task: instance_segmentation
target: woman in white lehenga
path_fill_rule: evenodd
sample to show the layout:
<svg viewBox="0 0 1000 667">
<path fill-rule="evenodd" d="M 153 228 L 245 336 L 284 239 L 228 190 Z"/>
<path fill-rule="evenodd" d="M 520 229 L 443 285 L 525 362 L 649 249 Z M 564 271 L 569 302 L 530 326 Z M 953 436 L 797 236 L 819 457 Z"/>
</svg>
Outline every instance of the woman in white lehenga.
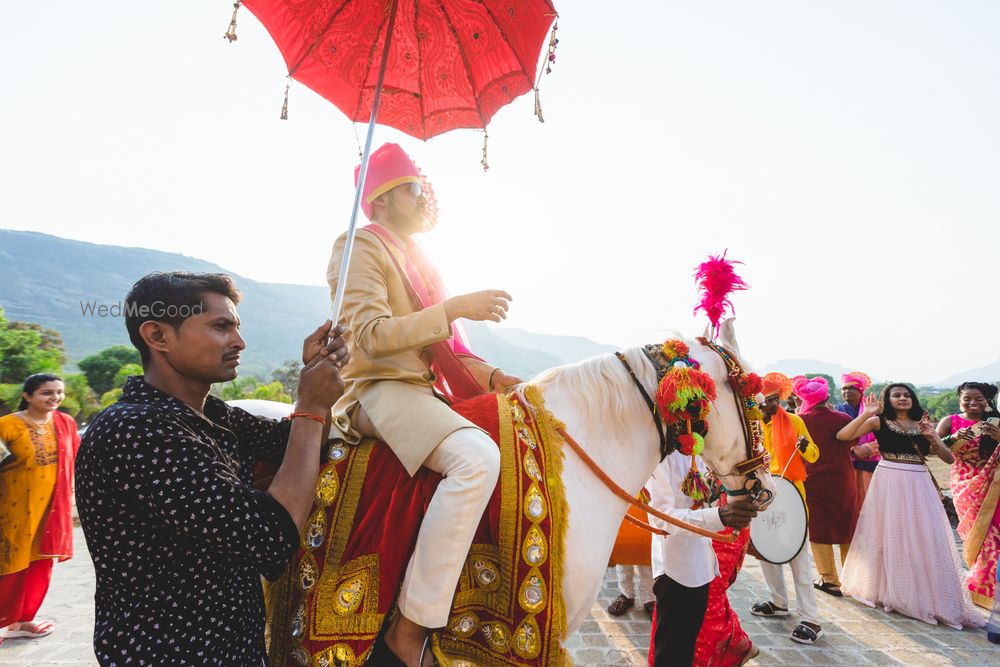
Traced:
<svg viewBox="0 0 1000 667">
<path fill-rule="evenodd" d="M 869 606 L 882 605 L 886 611 L 894 611 L 931 624 L 942 623 L 958 629 L 985 626 L 985 620 L 972 604 L 968 592 L 962 584 L 961 566 L 954 536 L 934 483 L 923 461 L 931 451 L 949 464 L 954 460 L 910 387 L 904 384 L 891 384 L 884 389 L 880 400 L 871 395 L 865 398 L 863 411 L 837 434 L 838 439 L 848 441 L 873 432 L 877 437 L 882 460 L 875 472 L 861 511 L 842 576 L 842 592 Z"/>
</svg>

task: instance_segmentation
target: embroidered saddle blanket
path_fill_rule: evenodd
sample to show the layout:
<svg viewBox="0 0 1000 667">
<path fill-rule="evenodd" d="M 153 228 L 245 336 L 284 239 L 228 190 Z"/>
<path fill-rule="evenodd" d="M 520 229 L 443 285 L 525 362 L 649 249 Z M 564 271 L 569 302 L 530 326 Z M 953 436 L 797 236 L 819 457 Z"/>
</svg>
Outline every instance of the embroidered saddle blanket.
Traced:
<svg viewBox="0 0 1000 667">
<path fill-rule="evenodd" d="M 562 595 L 563 545 L 567 516 L 561 476 L 563 455 L 555 421 L 545 409 L 539 392 L 530 386 L 524 397 L 485 395 L 456 405 L 455 410 L 490 433 L 501 452 L 501 478 L 477 530 L 457 588 L 448 625 L 433 634 L 432 644 L 436 659 L 443 666 L 480 665 L 539 666 L 570 664 L 562 646 L 566 624 Z M 422 518 L 440 477 L 424 468 L 411 479 L 390 449 L 382 443 L 369 441 L 355 447 L 335 443 L 328 452 L 317 483 L 313 511 L 302 533 L 300 548 L 283 577 L 267 590 L 268 615 L 267 636 L 270 665 L 349 667 L 364 664 L 388 614 L 392 613 Z"/>
</svg>

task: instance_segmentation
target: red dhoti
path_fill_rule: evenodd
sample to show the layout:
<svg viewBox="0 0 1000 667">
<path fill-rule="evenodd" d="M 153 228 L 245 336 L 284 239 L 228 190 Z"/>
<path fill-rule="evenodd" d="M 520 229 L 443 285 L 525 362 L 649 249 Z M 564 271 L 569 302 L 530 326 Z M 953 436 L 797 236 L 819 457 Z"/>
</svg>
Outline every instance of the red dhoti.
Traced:
<svg viewBox="0 0 1000 667">
<path fill-rule="evenodd" d="M 752 646 L 751 640 L 741 627 L 737 615 L 729 604 L 727 590 L 735 580 L 744 558 L 749 540 L 749 530 L 742 530 L 736 542 L 730 543 L 715 541 L 713 545 L 718 561 L 720 574 L 710 583 L 708 605 L 695 648 L 694 664 L 704 667 L 732 667 L 740 665 Z M 654 612 L 649 654 L 649 665 L 653 666 L 653 651 L 652 638 L 655 634 L 655 623 L 656 615 Z M 723 534 L 734 532 L 728 527 Z"/>
</svg>

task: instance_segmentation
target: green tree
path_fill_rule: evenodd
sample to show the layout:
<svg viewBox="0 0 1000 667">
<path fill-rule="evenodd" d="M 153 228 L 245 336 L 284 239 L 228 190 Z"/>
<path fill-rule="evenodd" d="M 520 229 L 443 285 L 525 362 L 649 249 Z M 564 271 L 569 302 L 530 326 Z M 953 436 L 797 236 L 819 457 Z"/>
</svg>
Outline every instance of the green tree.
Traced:
<svg viewBox="0 0 1000 667">
<path fill-rule="evenodd" d="M 88 383 L 87 377 L 81 374 L 64 375 L 65 390 L 66 394 L 61 409 L 72 416 L 81 424 L 87 423 L 102 408 L 95 393 Z"/>
<path fill-rule="evenodd" d="M 109 407 L 119 400 L 123 392 L 122 388 L 116 387 L 102 394 L 100 398 L 100 407 L 102 410 Z"/>
<path fill-rule="evenodd" d="M 258 380 L 252 376 L 238 377 L 231 381 L 221 384 L 214 385 L 212 392 L 224 401 L 244 399 L 249 397 L 259 384 Z"/>
<path fill-rule="evenodd" d="M 953 391 L 946 391 L 930 396 L 921 396 L 918 389 L 918 397 L 923 407 L 930 415 L 933 420 L 937 421 L 951 414 L 959 413 L 959 407 L 957 394 Z"/>
<path fill-rule="evenodd" d="M 130 346 L 116 345 L 89 356 L 80 361 L 78 365 L 86 376 L 91 387 L 97 394 L 102 395 L 115 386 L 115 378 L 121 368 L 127 364 L 141 364 L 139 352 Z"/>
<path fill-rule="evenodd" d="M 119 389 L 123 388 L 127 380 L 131 376 L 139 376 L 143 375 L 143 367 L 137 363 L 128 363 L 121 367 L 115 375 L 113 382 L 113 388 Z"/>
<path fill-rule="evenodd" d="M 303 365 L 297 360 L 288 360 L 272 373 L 272 381 L 277 381 L 282 385 L 284 392 L 294 400 L 297 396 L 297 392 L 300 373 Z"/>
<path fill-rule="evenodd" d="M 225 401 L 251 399 L 266 400 L 288 403 L 292 403 L 292 397 L 285 390 L 280 381 L 274 381 L 268 384 L 261 383 L 253 376 L 238 378 L 226 383 L 214 385 L 211 393 Z"/>
<path fill-rule="evenodd" d="M 292 403 L 292 398 L 289 394 L 285 392 L 284 388 L 280 382 L 275 381 L 268 384 L 258 384 L 247 398 L 280 402 L 285 403 Z"/>
<path fill-rule="evenodd" d="M 0 416 L 7 414 L 16 410 L 19 403 L 22 386 L 21 384 L 9 384 L 0 384 Z"/>
<path fill-rule="evenodd" d="M 29 375 L 42 372 L 59 373 L 65 356 L 58 333 L 34 324 L 8 321 L 4 315 L 4 311 L 0 307 L 0 383 L 19 384 Z"/>
</svg>

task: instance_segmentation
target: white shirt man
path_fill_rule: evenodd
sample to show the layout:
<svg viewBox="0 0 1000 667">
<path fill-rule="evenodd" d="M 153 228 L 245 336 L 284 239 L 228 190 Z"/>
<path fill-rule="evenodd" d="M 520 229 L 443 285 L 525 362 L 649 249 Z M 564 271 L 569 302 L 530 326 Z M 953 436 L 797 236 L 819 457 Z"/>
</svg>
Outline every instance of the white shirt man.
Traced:
<svg viewBox="0 0 1000 667">
<path fill-rule="evenodd" d="M 650 516 L 651 525 L 669 532 L 668 537 L 653 535 L 652 548 L 652 566 L 656 599 L 656 631 L 654 637 L 654 667 L 691 667 L 696 641 L 707 609 L 709 584 L 719 573 L 718 561 L 710 538 L 673 526 L 658 518 Z M 650 506 L 672 517 L 711 531 L 719 532 L 726 526 L 745 528 L 756 513 L 756 507 L 747 500 L 733 501 L 723 507 L 706 507 L 692 510 L 693 501 L 681 492 L 680 487 L 691 466 L 692 457 L 676 452 L 667 456 L 656 469 L 649 483 Z M 700 457 L 696 457 L 697 468 L 704 470 Z"/>
</svg>

